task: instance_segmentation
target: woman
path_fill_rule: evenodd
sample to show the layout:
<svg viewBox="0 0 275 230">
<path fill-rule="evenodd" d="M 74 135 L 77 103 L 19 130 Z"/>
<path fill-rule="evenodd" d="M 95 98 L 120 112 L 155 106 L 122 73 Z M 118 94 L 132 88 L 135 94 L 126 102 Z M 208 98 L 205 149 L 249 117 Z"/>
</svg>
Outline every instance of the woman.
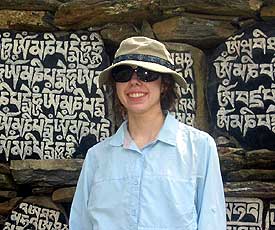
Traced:
<svg viewBox="0 0 275 230">
<path fill-rule="evenodd" d="M 173 70 L 173 62 L 168 51 L 163 44 L 155 40 L 144 37 L 132 37 L 123 41 L 117 51 L 112 65 L 103 71 L 99 77 L 100 86 L 104 84 L 113 84 L 115 88 L 115 96 L 119 100 L 125 120 L 114 135 L 89 149 L 80 175 L 71 210 L 70 219 L 70 230 L 77 230 L 187 230 L 226 230 L 224 197 L 218 157 L 214 140 L 207 134 L 177 121 L 168 111 L 176 100 L 175 82 L 184 88 L 186 85 L 184 78 Z"/>
</svg>

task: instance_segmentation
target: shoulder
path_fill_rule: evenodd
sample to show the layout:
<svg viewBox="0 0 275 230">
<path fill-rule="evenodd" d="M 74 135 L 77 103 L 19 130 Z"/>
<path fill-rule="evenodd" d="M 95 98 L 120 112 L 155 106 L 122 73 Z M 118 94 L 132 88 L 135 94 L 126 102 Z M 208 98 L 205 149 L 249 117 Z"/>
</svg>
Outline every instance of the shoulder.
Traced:
<svg viewBox="0 0 275 230">
<path fill-rule="evenodd" d="M 101 152 L 103 150 L 107 147 L 110 146 L 110 141 L 111 141 L 113 136 L 109 136 L 111 137 L 108 137 L 102 141 L 96 144 L 89 149 L 88 150 L 87 155 L 96 154 L 97 152 Z"/>
<path fill-rule="evenodd" d="M 203 131 L 191 126 L 185 124 L 181 122 L 179 122 L 179 135 L 180 135 L 184 138 L 191 139 L 195 141 L 214 141 L 214 140 L 207 132 Z"/>
</svg>

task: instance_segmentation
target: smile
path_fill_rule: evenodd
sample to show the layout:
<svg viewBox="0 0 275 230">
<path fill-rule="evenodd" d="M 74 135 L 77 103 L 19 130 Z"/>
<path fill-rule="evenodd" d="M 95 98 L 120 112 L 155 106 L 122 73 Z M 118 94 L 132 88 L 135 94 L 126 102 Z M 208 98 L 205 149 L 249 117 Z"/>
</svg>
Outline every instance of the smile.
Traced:
<svg viewBox="0 0 275 230">
<path fill-rule="evenodd" d="M 136 98 L 141 97 L 145 95 L 145 93 L 131 93 L 130 92 L 129 97 Z"/>
</svg>

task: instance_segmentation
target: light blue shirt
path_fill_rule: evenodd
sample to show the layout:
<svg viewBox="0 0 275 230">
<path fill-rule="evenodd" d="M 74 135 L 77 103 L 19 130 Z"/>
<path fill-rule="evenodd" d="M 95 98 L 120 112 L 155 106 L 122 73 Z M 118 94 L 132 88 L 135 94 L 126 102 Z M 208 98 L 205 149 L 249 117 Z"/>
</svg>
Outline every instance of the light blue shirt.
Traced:
<svg viewBox="0 0 275 230">
<path fill-rule="evenodd" d="M 87 153 L 78 182 L 70 213 L 70 230 L 226 230 L 226 224 L 224 195 L 218 156 L 214 140 L 206 133 L 179 122 L 175 118 L 168 114 L 156 140 L 140 150 L 131 138 L 127 130 L 127 122 L 123 123 L 115 135 L 92 147 Z"/>
</svg>

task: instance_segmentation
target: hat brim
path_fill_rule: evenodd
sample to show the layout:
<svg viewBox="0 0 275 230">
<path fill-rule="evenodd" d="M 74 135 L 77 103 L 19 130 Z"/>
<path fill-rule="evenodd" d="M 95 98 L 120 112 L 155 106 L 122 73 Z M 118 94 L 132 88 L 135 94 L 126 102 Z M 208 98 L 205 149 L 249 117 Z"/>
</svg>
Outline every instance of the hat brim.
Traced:
<svg viewBox="0 0 275 230">
<path fill-rule="evenodd" d="M 102 71 L 99 75 L 98 86 L 101 88 L 103 85 L 109 83 L 107 82 L 111 82 L 111 70 L 115 67 L 121 65 L 132 65 L 142 67 L 149 70 L 157 72 L 170 74 L 173 78 L 177 84 L 185 89 L 187 88 L 187 84 L 185 80 L 179 73 L 159 64 L 149 62 L 132 60 L 124 60 L 126 61 L 121 61 L 115 64 L 113 64 L 107 68 Z"/>
</svg>

